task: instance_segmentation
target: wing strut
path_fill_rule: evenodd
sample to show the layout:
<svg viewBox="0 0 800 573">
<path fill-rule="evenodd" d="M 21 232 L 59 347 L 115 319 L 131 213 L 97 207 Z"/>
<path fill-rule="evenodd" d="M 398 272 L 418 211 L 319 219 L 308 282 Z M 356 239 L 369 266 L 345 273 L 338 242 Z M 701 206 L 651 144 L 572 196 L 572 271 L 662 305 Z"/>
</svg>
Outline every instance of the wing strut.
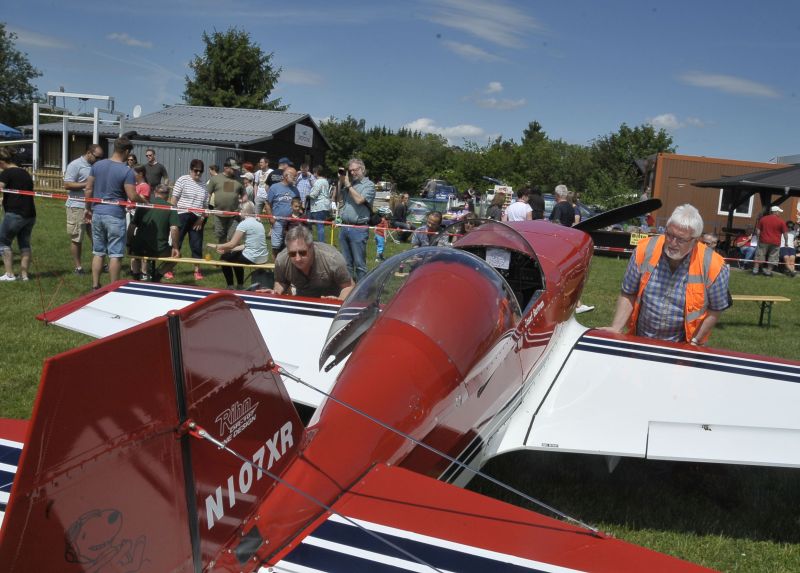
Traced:
<svg viewBox="0 0 800 573">
<path fill-rule="evenodd" d="M 432 446 L 421 441 L 406 433 L 335 397 L 330 393 L 320 389 L 304 381 L 300 378 L 290 373 L 273 361 L 266 366 L 276 373 L 286 377 L 323 395 L 327 398 L 361 416 L 419 446 L 484 479 L 564 519 L 588 530 L 595 536 L 600 536 L 599 529 L 590 525 L 559 510 L 542 501 L 535 498 L 510 485 L 495 478 L 478 469 L 474 469 L 463 462 Z"/>
</svg>

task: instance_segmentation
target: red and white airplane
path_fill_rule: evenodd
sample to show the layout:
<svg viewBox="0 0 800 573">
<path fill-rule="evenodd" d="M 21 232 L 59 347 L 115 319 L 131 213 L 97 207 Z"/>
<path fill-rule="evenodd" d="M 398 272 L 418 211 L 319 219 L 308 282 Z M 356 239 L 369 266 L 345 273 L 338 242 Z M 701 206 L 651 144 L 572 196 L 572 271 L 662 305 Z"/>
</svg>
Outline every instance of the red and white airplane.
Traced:
<svg viewBox="0 0 800 573">
<path fill-rule="evenodd" d="M 188 287 L 119 282 L 48 314 L 43 319 L 103 338 L 47 361 L 31 424 L 6 444 L 22 454 L 0 539 L 0 562 L 11 571 L 250 571 L 266 565 L 277 571 L 607 571 L 700 570 L 695 566 L 442 483 L 466 483 L 489 457 L 517 449 L 553 450 L 663 459 L 800 466 L 800 424 L 791 406 L 800 398 L 800 363 L 588 331 L 572 315 L 588 273 L 593 244 L 586 233 L 541 222 L 485 224 L 457 241 L 454 248 L 423 248 L 395 256 L 364 279 L 341 306 L 328 300 L 221 293 Z M 290 400 L 317 408 L 307 427 L 303 429 Z M 13 474 L 17 463 L 0 467 Z"/>
</svg>

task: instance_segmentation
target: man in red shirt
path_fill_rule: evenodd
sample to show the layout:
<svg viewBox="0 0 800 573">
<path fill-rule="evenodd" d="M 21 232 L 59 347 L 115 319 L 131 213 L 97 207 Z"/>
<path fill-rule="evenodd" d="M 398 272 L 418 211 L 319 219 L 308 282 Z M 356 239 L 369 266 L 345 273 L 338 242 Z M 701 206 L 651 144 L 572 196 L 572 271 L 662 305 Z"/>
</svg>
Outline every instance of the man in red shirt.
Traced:
<svg viewBox="0 0 800 573">
<path fill-rule="evenodd" d="M 758 245 L 752 272 L 756 276 L 759 272 L 759 268 L 761 264 L 766 264 L 763 273 L 766 276 L 772 276 L 772 269 L 779 264 L 778 258 L 782 235 L 785 242 L 788 241 L 788 229 L 786 223 L 775 213 L 783 213 L 783 210 L 777 206 L 772 206 L 770 210 L 770 214 L 763 216 L 756 225 L 756 233 L 758 237 Z"/>
</svg>

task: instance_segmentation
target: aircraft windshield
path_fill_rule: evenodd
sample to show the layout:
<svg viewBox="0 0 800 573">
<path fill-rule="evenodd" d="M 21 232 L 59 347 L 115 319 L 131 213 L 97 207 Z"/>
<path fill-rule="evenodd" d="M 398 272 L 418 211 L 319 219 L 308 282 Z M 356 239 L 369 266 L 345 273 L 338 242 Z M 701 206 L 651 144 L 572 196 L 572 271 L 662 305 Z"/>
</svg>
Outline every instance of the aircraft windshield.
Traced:
<svg viewBox="0 0 800 573">
<path fill-rule="evenodd" d="M 465 265 L 489 279 L 511 304 L 515 314 L 520 314 L 516 298 L 506 282 L 486 261 L 467 252 L 455 249 L 436 247 L 426 247 L 407 251 L 401 255 L 394 256 L 367 275 L 354 289 L 340 308 L 331 326 L 319 360 L 319 367 L 322 368 L 328 358 L 333 356 L 333 361 L 324 366 L 326 370 L 332 368 L 352 351 L 361 335 L 366 332 L 378 317 L 382 309 L 391 302 L 409 278 L 418 268 L 433 262 L 443 262 Z"/>
</svg>

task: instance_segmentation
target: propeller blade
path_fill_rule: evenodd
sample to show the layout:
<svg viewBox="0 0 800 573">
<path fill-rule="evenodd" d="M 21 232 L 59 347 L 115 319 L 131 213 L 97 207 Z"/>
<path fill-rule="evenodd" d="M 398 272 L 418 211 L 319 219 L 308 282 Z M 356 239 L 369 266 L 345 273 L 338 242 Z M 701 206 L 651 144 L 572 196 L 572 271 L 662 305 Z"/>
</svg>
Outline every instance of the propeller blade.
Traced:
<svg viewBox="0 0 800 573">
<path fill-rule="evenodd" d="M 578 223 L 573 228 L 588 232 L 594 231 L 611 225 L 644 215 L 660 208 L 662 205 L 661 199 L 650 199 L 616 208 L 599 214 Z"/>
</svg>

